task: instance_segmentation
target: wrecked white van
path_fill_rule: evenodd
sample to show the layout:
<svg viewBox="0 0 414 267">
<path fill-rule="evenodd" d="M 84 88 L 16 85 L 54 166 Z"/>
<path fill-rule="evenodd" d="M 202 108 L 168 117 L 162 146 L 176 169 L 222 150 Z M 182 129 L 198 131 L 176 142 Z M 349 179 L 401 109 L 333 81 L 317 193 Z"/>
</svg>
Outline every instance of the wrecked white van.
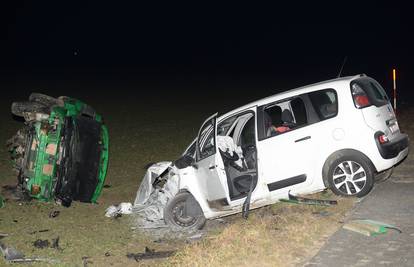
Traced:
<svg viewBox="0 0 414 267">
<path fill-rule="evenodd" d="M 150 167 L 139 189 L 134 205 L 135 212 L 143 212 L 151 222 L 160 219 L 163 223 L 182 228 L 201 228 L 207 219 L 221 217 L 274 203 L 281 199 L 288 198 L 288 194 L 307 194 L 330 188 L 335 194 L 362 197 L 371 191 L 377 175 L 390 169 L 406 157 L 408 153 L 408 136 L 400 132 L 396 117 L 386 94 L 382 87 L 373 79 L 364 75 L 358 75 L 330 80 L 284 92 L 246 105 L 221 116 L 213 115 L 202 124 L 197 137 L 186 150 L 181 158 L 174 162 L 161 162 Z"/>
</svg>

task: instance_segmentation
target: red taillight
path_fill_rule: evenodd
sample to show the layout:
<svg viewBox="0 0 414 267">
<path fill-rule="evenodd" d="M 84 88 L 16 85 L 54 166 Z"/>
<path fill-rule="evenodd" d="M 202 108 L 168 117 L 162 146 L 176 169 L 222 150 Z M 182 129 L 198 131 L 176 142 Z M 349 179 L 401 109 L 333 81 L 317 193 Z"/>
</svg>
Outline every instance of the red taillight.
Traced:
<svg viewBox="0 0 414 267">
<path fill-rule="evenodd" d="M 352 96 L 354 101 L 355 106 L 358 108 L 363 108 L 368 106 L 371 105 L 370 101 L 366 93 L 361 86 L 356 83 L 353 83 L 351 87 Z"/>
<path fill-rule="evenodd" d="M 378 140 L 380 144 L 384 144 L 388 142 L 389 142 L 389 140 L 387 136 L 384 135 L 386 134 L 382 134 L 378 136 Z"/>
<path fill-rule="evenodd" d="M 370 102 L 367 96 L 365 95 L 354 95 L 354 100 L 355 104 L 358 108 L 362 108 L 370 105 Z"/>
</svg>

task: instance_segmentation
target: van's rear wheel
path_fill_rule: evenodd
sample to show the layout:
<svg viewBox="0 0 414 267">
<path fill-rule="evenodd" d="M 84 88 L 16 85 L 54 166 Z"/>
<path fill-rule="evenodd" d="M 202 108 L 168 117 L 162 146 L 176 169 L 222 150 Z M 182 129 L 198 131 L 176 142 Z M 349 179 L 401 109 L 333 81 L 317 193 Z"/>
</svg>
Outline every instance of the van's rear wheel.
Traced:
<svg viewBox="0 0 414 267">
<path fill-rule="evenodd" d="M 353 196 L 362 197 L 369 193 L 373 186 L 374 182 L 374 172 L 371 163 L 364 157 L 356 153 L 342 153 L 331 160 L 328 165 L 329 167 L 326 177 L 330 188 L 335 194 L 343 196 Z"/>
<path fill-rule="evenodd" d="M 182 192 L 177 194 L 173 199 L 169 201 L 164 211 L 164 219 L 166 223 L 174 227 L 190 230 L 191 229 L 200 229 L 205 225 L 206 219 L 199 205 L 190 193 L 186 192 Z M 191 210 L 191 215 L 187 211 L 187 207 L 188 203 L 190 203 L 197 206 Z M 193 202 L 188 202 L 190 201 L 195 201 Z"/>
</svg>

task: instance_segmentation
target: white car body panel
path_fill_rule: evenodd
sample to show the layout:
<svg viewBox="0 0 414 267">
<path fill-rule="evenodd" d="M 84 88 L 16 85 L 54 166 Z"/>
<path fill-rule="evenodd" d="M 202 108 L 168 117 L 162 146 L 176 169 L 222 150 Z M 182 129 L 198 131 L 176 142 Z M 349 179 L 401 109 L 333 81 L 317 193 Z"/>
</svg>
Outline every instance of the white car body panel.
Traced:
<svg viewBox="0 0 414 267">
<path fill-rule="evenodd" d="M 277 202 L 280 198 L 287 198 L 289 191 L 296 194 L 305 194 L 324 190 L 326 186 L 322 177 L 322 171 L 325 163 L 329 156 L 340 150 L 355 150 L 365 155 L 373 164 L 377 172 L 389 169 L 402 160 L 408 153 L 408 147 L 400 152 L 395 158 L 384 159 L 381 155 L 373 137 L 376 131 L 381 130 L 392 140 L 400 134 L 399 130 L 391 133 L 384 121 L 395 118 L 394 112 L 387 105 L 380 107 L 371 106 L 361 110 L 356 108 L 351 95 L 350 82 L 363 76 L 356 76 L 340 78 L 302 87 L 268 97 L 243 106 L 218 117 L 215 126 L 217 132 L 217 124 L 232 116 L 247 111 L 255 112 L 255 131 L 257 158 L 257 184 L 251 196 L 251 209 Z M 258 140 L 257 111 L 258 107 L 299 95 L 329 88 L 335 89 L 337 95 L 338 105 L 337 116 L 298 128 L 280 135 L 273 136 L 262 140 Z M 233 200 L 229 197 L 229 188 L 227 184 L 225 167 L 217 148 L 214 155 L 196 162 L 197 168 L 191 166 L 178 171 L 180 191 L 189 191 L 198 202 L 206 218 L 215 218 L 240 212 L 244 201 L 245 197 Z M 292 177 L 304 177 L 300 175 L 307 177 L 305 181 L 275 190 L 269 192 L 269 184 L 276 183 Z M 211 202 L 219 199 L 226 199 L 228 204 L 218 208 L 212 207 Z M 211 116 L 207 121 L 215 116 Z"/>
</svg>

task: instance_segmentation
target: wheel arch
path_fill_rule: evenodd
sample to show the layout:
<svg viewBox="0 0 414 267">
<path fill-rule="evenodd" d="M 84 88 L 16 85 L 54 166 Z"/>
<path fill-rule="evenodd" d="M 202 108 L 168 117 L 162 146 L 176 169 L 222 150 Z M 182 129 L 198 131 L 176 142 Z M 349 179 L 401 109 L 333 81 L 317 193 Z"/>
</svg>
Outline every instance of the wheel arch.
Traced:
<svg viewBox="0 0 414 267">
<path fill-rule="evenodd" d="M 354 149 L 342 149 L 332 153 L 325 161 L 322 170 L 322 177 L 325 187 L 329 188 L 328 177 L 328 173 L 329 167 L 332 162 L 338 158 L 349 155 L 357 155 L 364 158 L 371 166 L 373 171 L 377 172 L 376 168 L 372 161 L 371 161 L 369 157 L 362 152 Z"/>
<path fill-rule="evenodd" d="M 187 193 L 191 194 L 194 199 L 196 200 L 202 211 L 205 216 L 210 212 L 210 210 L 207 204 L 207 202 L 202 196 L 197 190 L 190 190 L 190 188 L 188 187 L 184 187 L 178 190 L 177 194 L 182 193 Z"/>
</svg>

